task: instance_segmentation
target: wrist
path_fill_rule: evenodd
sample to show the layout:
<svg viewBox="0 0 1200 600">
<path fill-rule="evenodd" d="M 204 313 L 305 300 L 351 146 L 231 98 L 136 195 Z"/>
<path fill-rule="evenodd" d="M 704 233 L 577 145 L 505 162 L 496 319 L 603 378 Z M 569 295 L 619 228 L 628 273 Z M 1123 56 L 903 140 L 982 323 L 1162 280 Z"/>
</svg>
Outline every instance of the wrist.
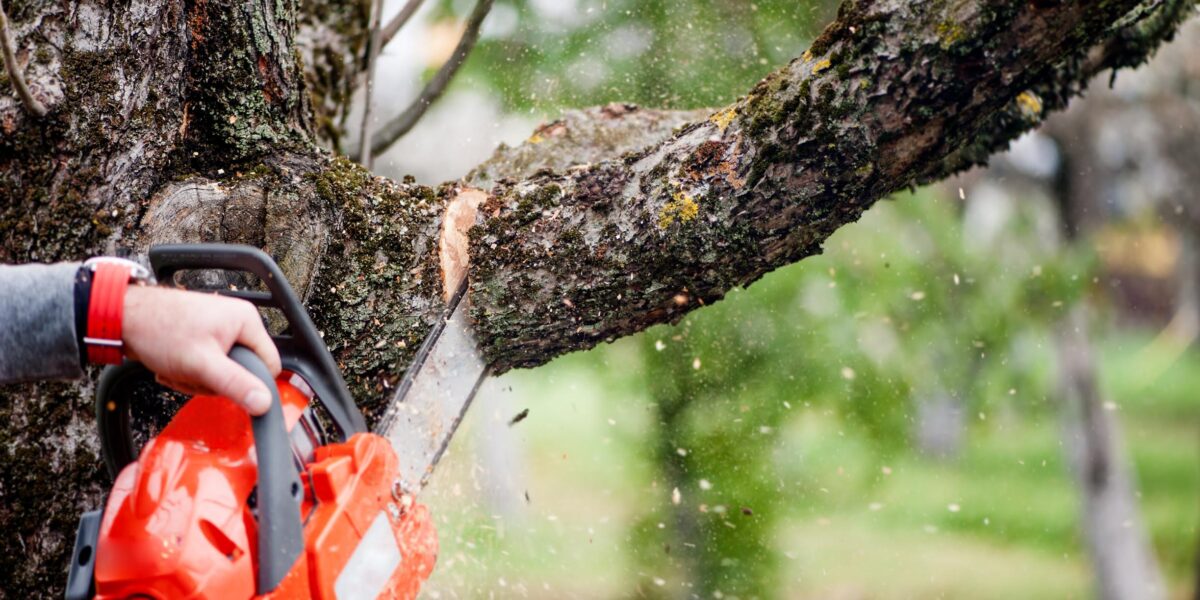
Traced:
<svg viewBox="0 0 1200 600">
<path fill-rule="evenodd" d="M 124 298 L 124 316 L 121 327 L 122 348 L 125 356 L 131 360 L 138 360 L 135 344 L 130 343 L 144 335 L 139 330 L 139 326 L 145 322 L 145 313 L 153 307 L 154 301 L 151 295 L 165 290 L 142 285 L 130 284 L 127 289 Z"/>
<path fill-rule="evenodd" d="M 124 358 L 123 326 L 125 315 L 126 296 L 131 282 L 141 282 L 149 279 L 149 273 L 145 268 L 131 261 L 107 257 L 92 258 L 84 264 L 83 269 L 89 270 L 91 278 L 84 329 L 83 344 L 88 362 L 104 364 L 119 364 Z"/>
</svg>

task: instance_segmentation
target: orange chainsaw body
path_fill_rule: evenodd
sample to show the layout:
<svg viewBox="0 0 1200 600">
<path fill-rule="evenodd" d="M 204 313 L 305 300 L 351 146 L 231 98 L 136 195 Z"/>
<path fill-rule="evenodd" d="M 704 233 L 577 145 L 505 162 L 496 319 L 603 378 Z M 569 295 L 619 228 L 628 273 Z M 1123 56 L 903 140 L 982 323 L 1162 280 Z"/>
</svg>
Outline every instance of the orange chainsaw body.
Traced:
<svg viewBox="0 0 1200 600">
<path fill-rule="evenodd" d="M 190 400 L 166 426 L 117 477 L 102 517 L 96 550 L 95 581 L 96 599 L 200 599 L 285 598 L 290 599 L 413 598 L 433 568 L 437 552 L 436 533 L 427 508 L 393 492 L 398 467 L 395 452 L 385 438 L 369 433 L 356 433 L 345 442 L 317 446 L 307 464 L 294 452 L 305 491 L 301 509 L 305 548 L 279 586 L 268 594 L 256 596 L 257 524 L 252 498 L 258 473 L 249 416 L 229 399 L 199 395 Z M 293 385 L 287 372 L 276 381 L 288 430 L 296 429 L 311 397 Z"/>
</svg>

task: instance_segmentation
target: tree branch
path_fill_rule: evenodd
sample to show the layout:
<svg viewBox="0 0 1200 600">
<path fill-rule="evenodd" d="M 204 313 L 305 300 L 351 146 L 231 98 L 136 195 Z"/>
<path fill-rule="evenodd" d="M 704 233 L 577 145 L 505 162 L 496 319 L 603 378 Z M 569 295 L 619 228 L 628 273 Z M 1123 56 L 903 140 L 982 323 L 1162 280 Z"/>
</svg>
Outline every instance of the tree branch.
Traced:
<svg viewBox="0 0 1200 600">
<path fill-rule="evenodd" d="M 424 0 L 409 0 L 405 5 L 381 30 L 381 47 L 385 47 L 415 14 L 424 2 Z"/>
<path fill-rule="evenodd" d="M 374 0 L 372 6 L 366 62 L 366 83 L 364 91 L 364 103 L 363 114 L 360 132 L 359 155 L 359 162 L 369 170 L 373 167 L 373 156 L 370 142 L 372 135 L 373 123 L 372 116 L 376 65 L 382 42 L 380 27 L 383 0 Z"/>
<path fill-rule="evenodd" d="M 481 25 L 493 5 L 493 0 L 478 0 L 468 20 L 464 31 L 452 55 L 427 84 L 418 97 L 405 111 L 384 126 L 371 140 L 372 151 L 377 154 L 381 154 L 416 125 L 430 107 L 444 92 L 446 88 L 464 62 L 477 41 Z"/>
<path fill-rule="evenodd" d="M 688 124 L 661 145 L 577 168 L 538 171 L 523 180 L 498 181 L 471 234 L 473 311 L 486 354 L 497 371 L 540 364 L 557 355 L 677 319 L 694 308 L 720 300 L 728 290 L 751 283 L 769 271 L 819 252 L 821 243 L 840 226 L 853 221 L 881 197 L 922 181 L 942 178 L 1003 147 L 1085 86 L 1090 73 L 1081 67 L 1095 47 L 1107 43 L 1150 5 L 1155 13 L 1172 7 L 1156 2 L 967 3 L 952 6 L 894 1 L 849 3 L 804 56 L 766 78 L 748 96 L 705 120 Z M 1144 58 L 1153 45 L 1138 48 Z"/>
<path fill-rule="evenodd" d="M 717 111 L 713 109 L 685 110 L 659 110 L 642 108 L 631 104 L 613 103 L 600 107 L 567 111 L 561 118 L 538 127 L 525 143 L 512 148 L 502 144 L 489 159 L 475 168 L 463 179 L 474 187 L 489 188 L 500 179 L 521 180 L 547 169 L 560 172 L 571 168 L 589 165 L 655 146 L 670 138 L 676 129 L 691 122 L 703 119 Z"/>
<path fill-rule="evenodd" d="M 48 112 L 44 105 L 33 96 L 27 85 L 22 71 L 16 59 L 14 50 L 9 36 L 8 19 L 3 6 L 4 2 L 0 1 L 0 50 L 3 54 L 5 65 L 14 88 L 27 110 L 39 117 L 45 116 Z"/>
</svg>

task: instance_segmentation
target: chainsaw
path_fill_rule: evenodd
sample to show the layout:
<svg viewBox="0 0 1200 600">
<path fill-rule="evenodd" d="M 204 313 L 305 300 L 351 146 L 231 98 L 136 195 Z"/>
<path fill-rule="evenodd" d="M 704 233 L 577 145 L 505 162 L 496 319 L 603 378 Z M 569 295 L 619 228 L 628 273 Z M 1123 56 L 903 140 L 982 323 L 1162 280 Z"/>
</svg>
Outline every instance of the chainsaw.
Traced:
<svg viewBox="0 0 1200 600">
<path fill-rule="evenodd" d="M 281 312 L 287 325 L 274 339 L 284 370 L 274 379 L 260 359 L 247 348 L 235 346 L 228 356 L 264 382 L 273 396 L 269 412 L 253 418 L 228 398 L 200 395 L 190 398 L 139 451 L 132 432 L 130 404 L 149 379 L 146 369 L 133 361 L 105 369 L 97 386 L 96 413 L 102 457 L 114 483 L 103 509 L 83 513 L 78 527 L 66 591 L 67 600 L 106 599 L 307 598 L 325 600 L 413 598 L 433 570 L 438 546 L 430 511 L 414 499 L 426 483 L 488 370 L 467 320 L 466 280 L 458 282 L 445 314 L 420 347 L 374 431 L 369 430 L 318 330 L 273 260 L 257 248 L 233 244 L 157 245 L 148 254 L 157 281 L 173 283 L 181 272 L 234 271 L 255 276 L 267 290 L 233 289 L 208 290 Z"/>
</svg>

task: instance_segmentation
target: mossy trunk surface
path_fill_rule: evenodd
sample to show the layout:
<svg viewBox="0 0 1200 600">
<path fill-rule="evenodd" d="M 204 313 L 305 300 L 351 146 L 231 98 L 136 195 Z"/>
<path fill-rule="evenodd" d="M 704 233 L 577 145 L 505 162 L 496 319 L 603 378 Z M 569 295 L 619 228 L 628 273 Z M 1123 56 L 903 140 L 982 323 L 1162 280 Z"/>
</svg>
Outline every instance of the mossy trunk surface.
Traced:
<svg viewBox="0 0 1200 600">
<path fill-rule="evenodd" d="M 519 148 L 504 148 L 463 181 L 432 187 L 381 179 L 322 148 L 339 147 L 339 124 L 360 74 L 367 2 L 172 0 L 123 2 L 8 0 L 11 33 L 29 86 L 50 112 L 41 118 L 25 111 L 6 75 L 0 76 L 0 262 L 75 260 L 99 253 L 136 252 L 166 241 L 223 241 L 256 244 L 275 256 L 303 296 L 371 419 L 444 305 L 437 252 L 443 209 L 466 186 L 483 186 L 489 194 L 469 235 L 474 316 L 489 359 L 498 371 L 541 364 L 561 354 L 675 319 L 776 268 L 817 252 L 826 237 L 892 191 L 937 179 L 981 161 L 1073 96 L 1100 69 L 1141 63 L 1193 7 L 1195 2 L 849 1 L 813 47 L 730 106 L 714 112 L 661 112 L 621 105 L 577 112 L 542 128 Z M 108 483 L 96 454 L 89 381 L 8 387 L 0 391 L 0 597 L 60 597 L 78 512 L 97 506 Z"/>
</svg>

